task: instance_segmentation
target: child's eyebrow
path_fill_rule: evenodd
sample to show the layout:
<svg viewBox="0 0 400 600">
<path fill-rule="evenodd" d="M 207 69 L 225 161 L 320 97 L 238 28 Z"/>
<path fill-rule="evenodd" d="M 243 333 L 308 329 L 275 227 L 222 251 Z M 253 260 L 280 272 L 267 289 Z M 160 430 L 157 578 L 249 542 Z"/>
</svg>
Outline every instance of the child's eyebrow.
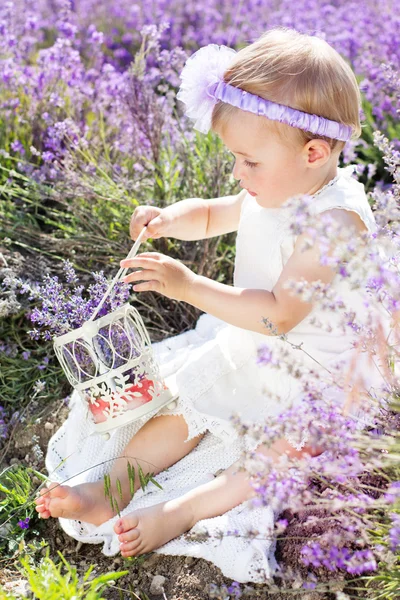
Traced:
<svg viewBox="0 0 400 600">
<path fill-rule="evenodd" d="M 251 155 L 241 152 L 237 151 L 231 151 L 237 154 L 240 154 L 249 158 L 251 158 Z"/>
</svg>

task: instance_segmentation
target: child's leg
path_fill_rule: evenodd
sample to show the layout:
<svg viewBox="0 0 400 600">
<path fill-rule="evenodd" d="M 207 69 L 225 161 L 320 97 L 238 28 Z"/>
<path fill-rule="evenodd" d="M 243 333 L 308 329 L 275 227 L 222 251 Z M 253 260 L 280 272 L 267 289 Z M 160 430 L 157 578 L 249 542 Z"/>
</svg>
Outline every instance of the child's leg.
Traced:
<svg viewBox="0 0 400 600">
<path fill-rule="evenodd" d="M 192 490 L 179 498 L 135 511 L 117 521 L 114 527 L 120 542 L 121 553 L 124 557 L 137 555 L 149 552 L 157 548 L 190 529 L 199 521 L 203 519 L 221 515 L 254 495 L 248 474 L 238 470 L 238 464 L 234 464 L 215 479 Z"/>
<path fill-rule="evenodd" d="M 114 528 L 121 543 L 121 552 L 123 556 L 133 556 L 146 553 L 157 548 L 190 529 L 200 520 L 221 515 L 231 509 L 254 496 L 254 491 L 247 473 L 239 469 L 239 463 L 235 463 L 215 479 L 192 490 L 180 498 L 135 511 L 117 521 Z M 300 451 L 296 450 L 283 439 L 274 443 L 271 447 L 259 446 L 257 452 L 275 460 L 282 454 L 298 457 L 305 453 L 312 454 L 319 454 L 320 450 L 316 451 L 306 448 Z"/>
<path fill-rule="evenodd" d="M 110 472 L 111 492 L 120 510 L 128 504 L 132 497 L 130 489 L 127 464 L 128 460 L 135 469 L 135 491 L 140 485 L 137 466 L 140 465 L 144 473 L 159 473 L 177 462 L 192 450 L 199 442 L 202 436 L 197 437 L 187 442 L 188 428 L 186 422 L 182 416 L 169 416 L 165 415 L 151 419 L 145 424 L 129 442 L 120 458 L 116 460 Z M 98 526 L 116 514 L 111 508 L 110 500 L 105 497 L 104 480 L 96 482 L 83 484 L 73 487 L 55 484 L 50 485 L 50 490 L 43 489 L 40 496 L 36 501 L 36 509 L 42 518 L 59 517 L 81 520 Z M 122 500 L 117 487 L 117 479 L 121 483 Z"/>
</svg>

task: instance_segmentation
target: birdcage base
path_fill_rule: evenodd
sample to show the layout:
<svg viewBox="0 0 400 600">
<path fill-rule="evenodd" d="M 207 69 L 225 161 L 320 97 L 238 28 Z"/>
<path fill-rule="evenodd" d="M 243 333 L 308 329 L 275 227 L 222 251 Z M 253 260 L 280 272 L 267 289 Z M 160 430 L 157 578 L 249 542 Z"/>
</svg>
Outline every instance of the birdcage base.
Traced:
<svg viewBox="0 0 400 600">
<path fill-rule="evenodd" d="M 134 408 L 129 408 L 129 404 L 124 412 L 115 415 L 101 422 L 94 423 L 95 433 L 100 433 L 104 436 L 108 432 L 138 420 L 151 412 L 159 410 L 165 406 L 170 407 L 172 411 L 176 406 L 176 402 L 179 396 L 175 375 L 170 375 L 164 379 L 163 389 L 149 401 L 147 401 L 143 404 Z M 89 414 L 90 419 L 93 421 L 93 414 Z"/>
<path fill-rule="evenodd" d="M 128 424 L 137 420 L 151 412 L 153 412 L 160 409 L 176 400 L 177 396 L 172 393 L 170 389 L 164 389 L 159 395 L 152 400 L 136 408 L 125 411 L 110 419 L 94 424 L 95 432 L 104 434 L 105 433 Z"/>
</svg>

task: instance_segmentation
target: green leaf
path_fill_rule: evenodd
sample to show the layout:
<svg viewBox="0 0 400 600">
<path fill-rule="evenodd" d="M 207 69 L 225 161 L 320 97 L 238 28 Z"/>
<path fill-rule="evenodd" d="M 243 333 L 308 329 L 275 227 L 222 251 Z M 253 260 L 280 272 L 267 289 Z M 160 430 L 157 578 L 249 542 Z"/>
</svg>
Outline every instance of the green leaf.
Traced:
<svg viewBox="0 0 400 600">
<path fill-rule="evenodd" d="M 117 490 L 121 500 L 121 502 L 123 498 L 122 493 L 122 488 L 121 483 L 119 479 L 118 480 L 117 478 L 116 483 Z"/>
<path fill-rule="evenodd" d="M 161 485 L 156 480 L 155 478 L 154 480 L 153 474 L 150 474 L 149 476 L 149 480 L 157 487 L 162 490 L 163 489 Z"/>
<path fill-rule="evenodd" d="M 130 492 L 133 498 L 135 491 L 135 469 L 128 461 L 128 475 L 130 487 Z"/>
<path fill-rule="evenodd" d="M 145 476 L 140 464 L 138 462 L 138 473 L 141 487 L 142 491 L 144 491 L 146 487 L 147 483 Z"/>
</svg>

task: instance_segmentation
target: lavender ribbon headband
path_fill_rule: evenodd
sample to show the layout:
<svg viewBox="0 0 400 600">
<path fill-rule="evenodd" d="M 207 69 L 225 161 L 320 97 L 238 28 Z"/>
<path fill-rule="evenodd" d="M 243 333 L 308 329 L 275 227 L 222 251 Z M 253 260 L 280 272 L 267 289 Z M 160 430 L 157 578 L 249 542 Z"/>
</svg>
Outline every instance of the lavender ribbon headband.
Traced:
<svg viewBox="0 0 400 600">
<path fill-rule="evenodd" d="M 296 109 L 267 100 L 224 82 L 223 77 L 225 72 L 230 66 L 237 51 L 222 45 L 210 44 L 196 51 L 186 62 L 181 74 L 182 83 L 176 97 L 186 105 L 185 114 L 195 121 L 194 128 L 202 133 L 206 133 L 210 130 L 212 113 L 214 107 L 218 100 L 254 114 L 298 128 L 302 130 L 342 141 L 348 141 L 352 136 L 352 127 L 325 118 L 317 115 L 306 113 Z"/>
</svg>

